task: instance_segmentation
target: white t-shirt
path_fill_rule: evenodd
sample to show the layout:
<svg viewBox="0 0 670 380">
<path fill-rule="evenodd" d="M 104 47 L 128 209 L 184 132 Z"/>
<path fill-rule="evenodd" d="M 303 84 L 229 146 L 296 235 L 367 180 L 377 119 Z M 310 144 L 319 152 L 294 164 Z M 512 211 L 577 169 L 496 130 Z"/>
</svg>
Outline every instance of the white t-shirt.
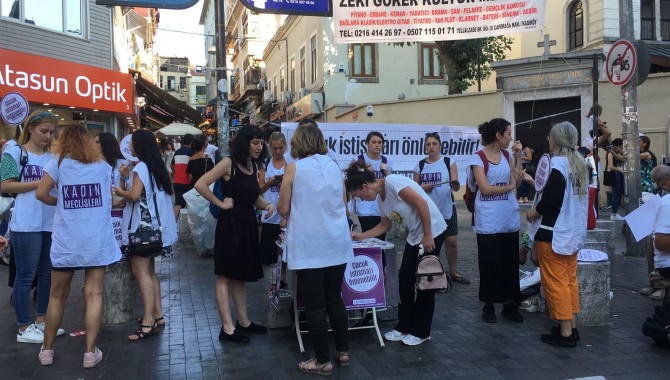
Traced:
<svg viewBox="0 0 670 380">
<path fill-rule="evenodd" d="M 441 184 L 427 194 L 435 203 L 440 211 L 444 219 L 448 220 L 452 217 L 453 209 L 453 204 L 451 194 L 450 173 L 449 169 L 445 163 L 444 157 L 440 157 L 436 162 L 432 163 L 426 162 L 421 172 L 418 162 L 414 168 L 414 172 L 420 175 L 421 180 L 421 184 Z M 456 164 L 452 161 L 450 161 L 451 166 Z"/>
<path fill-rule="evenodd" d="M 385 199 L 378 198 L 379 207 L 382 215 L 406 227 L 409 231 L 407 242 L 414 246 L 420 244 L 424 234 L 423 228 L 417 209 L 400 198 L 399 193 L 408 186 L 421 196 L 427 202 L 430 212 L 432 236 L 436 237 L 447 229 L 446 223 L 438 208 L 432 200 L 415 181 L 409 178 L 401 175 L 388 175 L 385 179 Z"/>
<path fill-rule="evenodd" d="M 209 157 L 212 161 L 212 162 L 216 163 L 216 155 L 218 148 L 217 146 L 213 145 L 208 143 L 206 148 L 205 151 L 205 155 Z"/>
<path fill-rule="evenodd" d="M 377 200 L 369 201 L 362 200 L 358 197 L 354 197 L 353 200 L 354 212 L 359 216 L 381 216 Z M 375 174 L 375 178 L 380 179 L 385 177 L 381 170 L 381 165 L 383 161 L 381 157 L 377 160 L 370 159 L 366 153 L 362 155 L 367 165 L 371 163 Z M 391 162 L 387 160 L 387 173 L 390 173 L 392 169 Z M 358 156 L 354 159 L 358 160 Z"/>
<path fill-rule="evenodd" d="M 177 238 L 177 227 L 171 202 L 170 196 L 163 190 L 159 190 L 156 183 L 154 181 L 153 188 L 156 192 L 156 203 L 159 209 L 160 225 L 164 247 L 170 246 L 176 242 Z M 153 199 L 153 193 L 148 169 L 145 163 L 140 161 L 135 166 L 131 172 L 137 173 L 139 178 L 142 182 L 146 193 L 147 206 L 151 215 L 153 229 L 159 226 Z M 135 232 L 139 225 L 141 219 L 140 210 L 140 201 L 128 202 L 132 208 L 132 224 L 130 227 L 130 232 Z M 124 222 L 124 229 L 128 230 L 128 225 Z M 124 243 L 127 244 L 127 236 L 124 236 Z"/>
<path fill-rule="evenodd" d="M 279 197 L 279 193 L 281 185 L 281 181 L 276 184 L 271 186 L 263 195 L 263 198 L 268 202 L 273 204 L 275 210 L 270 218 L 266 219 L 265 218 L 267 211 L 263 210 L 261 219 L 262 223 L 273 224 L 280 224 L 280 215 L 276 211 L 277 204 Z M 267 182 L 272 178 L 277 175 L 284 175 L 285 166 L 279 169 L 275 168 L 273 162 L 272 164 L 273 159 L 271 158 L 267 166 L 264 179 Z"/>
<path fill-rule="evenodd" d="M 340 169 L 332 159 L 324 155 L 315 155 L 296 161 L 296 171 L 291 200 L 291 207 L 287 226 L 286 245 L 286 255 L 288 268 L 293 270 L 329 267 L 346 263 L 353 258 L 353 250 L 343 197 L 344 193 L 343 175 Z"/>
<path fill-rule="evenodd" d="M 10 230 L 14 232 L 31 232 L 52 231 L 54 212 L 55 214 L 55 206 L 49 206 L 36 199 L 36 189 L 31 191 L 17 194 L 15 199 L 13 215 L 10 222 Z M 19 182 L 33 182 L 41 180 L 43 173 L 43 168 L 52 160 L 53 156 L 49 151 L 39 155 L 27 151 L 28 157 L 28 161 L 25 167 L 23 175 Z M 10 155 L 16 163 L 18 171 L 21 172 L 20 160 L 21 150 L 18 145 L 8 149 L 5 153 Z"/>
<path fill-rule="evenodd" d="M 57 183 L 58 193 L 50 255 L 53 267 L 77 267 L 104 266 L 118 261 L 121 257 L 121 252 L 116 242 L 112 226 L 111 209 L 111 178 L 108 174 L 112 169 L 106 162 L 100 161 L 90 164 L 84 164 L 66 157 L 59 166 L 57 156 L 43 169 Z"/>
<path fill-rule="evenodd" d="M 519 207 L 516 199 L 514 189 L 506 193 L 486 196 L 478 192 L 475 198 L 474 231 L 479 234 L 488 234 L 503 233 L 519 231 L 520 220 L 519 215 Z M 507 186 L 510 182 L 510 164 L 501 151 L 501 162 L 497 164 L 489 162 L 486 177 L 489 184 L 493 186 Z M 473 192 L 475 187 L 470 166 L 478 166 L 484 168 L 484 164 L 481 158 L 478 154 L 471 155 L 471 162 L 468 168 L 468 185 Z"/>
<path fill-rule="evenodd" d="M 660 204 L 656 212 L 654 226 L 654 233 L 670 234 L 670 196 L 665 195 L 661 199 Z M 670 267 L 670 251 L 662 251 L 656 248 L 654 243 L 654 268 L 666 268 Z"/>
</svg>

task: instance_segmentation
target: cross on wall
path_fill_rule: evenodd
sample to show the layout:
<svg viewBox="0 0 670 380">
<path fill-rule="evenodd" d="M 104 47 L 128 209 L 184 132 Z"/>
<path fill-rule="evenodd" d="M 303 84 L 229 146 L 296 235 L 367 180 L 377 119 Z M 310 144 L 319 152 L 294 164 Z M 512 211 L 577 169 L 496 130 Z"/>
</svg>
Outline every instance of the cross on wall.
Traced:
<svg viewBox="0 0 670 380">
<path fill-rule="evenodd" d="M 550 50 L 551 46 L 555 46 L 556 44 L 556 40 L 552 40 L 551 41 L 549 33 L 544 35 L 544 40 L 541 42 L 536 43 L 538 48 L 543 47 L 544 47 L 544 50 L 543 55 L 546 56 L 551 55 L 551 51 Z"/>
</svg>

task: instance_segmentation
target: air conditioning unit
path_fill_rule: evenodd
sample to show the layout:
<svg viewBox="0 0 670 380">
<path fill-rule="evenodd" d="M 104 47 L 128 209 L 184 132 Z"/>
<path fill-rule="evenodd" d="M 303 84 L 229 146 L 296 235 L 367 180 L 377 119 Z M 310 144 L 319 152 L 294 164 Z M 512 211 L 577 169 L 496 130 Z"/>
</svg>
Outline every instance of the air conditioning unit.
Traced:
<svg viewBox="0 0 670 380">
<path fill-rule="evenodd" d="M 263 101 L 268 102 L 272 102 L 273 100 L 273 95 L 271 91 L 267 90 L 265 90 L 263 96 Z"/>
</svg>

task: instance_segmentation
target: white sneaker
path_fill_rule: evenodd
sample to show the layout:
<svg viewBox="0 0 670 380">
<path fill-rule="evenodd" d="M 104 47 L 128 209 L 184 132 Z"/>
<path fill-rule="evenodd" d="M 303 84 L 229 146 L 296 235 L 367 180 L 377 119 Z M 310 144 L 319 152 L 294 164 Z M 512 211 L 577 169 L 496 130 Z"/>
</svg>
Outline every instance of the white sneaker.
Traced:
<svg viewBox="0 0 670 380">
<path fill-rule="evenodd" d="M 613 214 L 610 216 L 610 220 L 617 221 L 622 221 L 626 219 L 623 217 L 617 213 L 618 214 Z"/>
<path fill-rule="evenodd" d="M 44 332 L 45 324 L 45 322 L 41 322 L 43 323 L 36 323 L 34 324 L 37 329 L 38 329 L 42 332 Z M 56 337 L 57 336 L 61 336 L 65 334 L 65 330 L 61 328 L 60 327 L 57 331 Z"/>
<path fill-rule="evenodd" d="M 419 345 L 426 341 L 431 339 L 430 336 L 426 338 L 419 338 L 415 336 L 408 334 L 406 335 L 401 340 L 403 344 L 410 346 L 414 346 Z"/>
<path fill-rule="evenodd" d="M 397 341 L 401 341 L 408 334 L 404 334 L 394 329 L 384 335 L 384 338 L 389 341 L 395 342 Z"/>
<path fill-rule="evenodd" d="M 650 295 L 650 299 L 655 300 L 662 300 L 665 294 L 665 290 L 663 289 L 659 289 Z"/>
<path fill-rule="evenodd" d="M 19 331 L 17 334 L 17 342 L 22 343 L 38 343 L 42 344 L 44 341 L 44 336 L 43 332 L 36 328 L 35 324 L 31 324 L 23 332 Z"/>
</svg>

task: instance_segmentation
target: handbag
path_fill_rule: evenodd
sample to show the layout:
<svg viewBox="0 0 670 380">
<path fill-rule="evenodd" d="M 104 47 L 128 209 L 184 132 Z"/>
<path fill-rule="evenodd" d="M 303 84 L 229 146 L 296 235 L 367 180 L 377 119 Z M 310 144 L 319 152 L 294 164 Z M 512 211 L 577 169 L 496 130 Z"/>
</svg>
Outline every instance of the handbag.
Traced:
<svg viewBox="0 0 670 380">
<path fill-rule="evenodd" d="M 156 215 L 158 223 L 158 229 L 153 228 L 144 230 L 139 229 L 135 232 L 130 232 L 134 212 L 131 212 L 131 215 L 128 227 L 128 248 L 131 255 L 145 256 L 150 253 L 160 250 L 163 246 L 162 235 L 160 228 L 161 223 L 160 220 L 159 210 L 157 206 L 156 195 L 153 184 L 153 178 L 151 178 L 150 183 L 152 189 L 154 206 L 156 211 Z M 133 211 L 134 209 L 134 202 L 133 204 Z"/>
<path fill-rule="evenodd" d="M 451 291 L 451 280 L 445 272 L 443 267 L 437 256 L 430 254 L 426 254 L 421 257 L 416 268 L 416 279 L 415 288 L 419 291 L 429 291 L 437 293 L 445 293 Z"/>
<path fill-rule="evenodd" d="M 3 193 L 0 196 L 0 216 L 4 216 L 8 212 L 10 211 L 14 203 L 14 199 L 17 194 Z M 25 167 L 28 161 L 28 157 L 27 150 L 22 145 L 18 145 L 21 151 L 19 159 L 19 166 L 21 166 L 20 172 L 18 177 L 17 182 L 21 182 L 25 169 Z"/>
<path fill-rule="evenodd" d="M 605 170 L 603 174 L 603 185 L 608 186 L 614 186 L 615 180 L 615 172 L 610 170 L 609 169 L 608 165 L 609 163 L 607 158 Z M 608 155 L 610 154 L 608 151 Z"/>
</svg>

